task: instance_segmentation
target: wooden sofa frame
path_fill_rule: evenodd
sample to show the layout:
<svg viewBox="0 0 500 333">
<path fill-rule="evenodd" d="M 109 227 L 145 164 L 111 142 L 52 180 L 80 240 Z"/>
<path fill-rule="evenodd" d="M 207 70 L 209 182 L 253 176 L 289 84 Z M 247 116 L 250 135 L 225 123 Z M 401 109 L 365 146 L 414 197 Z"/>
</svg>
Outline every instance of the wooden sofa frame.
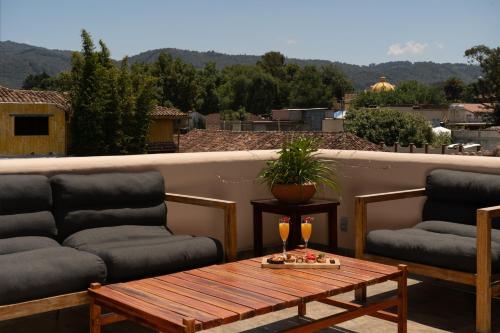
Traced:
<svg viewBox="0 0 500 333">
<path fill-rule="evenodd" d="M 370 260 L 393 265 L 400 264 L 407 265 L 409 272 L 420 275 L 475 286 L 476 290 L 476 331 L 482 333 L 491 333 L 491 307 L 492 297 L 500 295 L 500 274 L 492 275 L 491 260 L 491 239 L 492 219 L 500 216 L 500 206 L 477 209 L 477 269 L 475 274 L 411 262 L 370 254 L 365 252 L 367 229 L 367 207 L 369 203 L 382 202 L 423 196 L 427 195 L 424 187 L 410 190 L 355 196 L 355 226 L 356 230 L 355 243 L 355 254 L 357 258 Z M 362 301 L 366 300 L 366 288 L 361 288 L 356 291 L 356 299 Z"/>
<path fill-rule="evenodd" d="M 66 294 L 40 299 L 18 303 L 5 305 L 0 306 L 0 321 L 12 319 L 67 308 L 81 305 L 90 304 L 90 299 L 85 291 Z M 237 259 L 237 232 L 236 209 L 236 203 L 232 201 L 185 195 L 170 193 L 165 193 L 165 201 L 181 203 L 221 209 L 224 211 L 224 248 L 226 256 L 225 261 L 233 261 Z"/>
</svg>

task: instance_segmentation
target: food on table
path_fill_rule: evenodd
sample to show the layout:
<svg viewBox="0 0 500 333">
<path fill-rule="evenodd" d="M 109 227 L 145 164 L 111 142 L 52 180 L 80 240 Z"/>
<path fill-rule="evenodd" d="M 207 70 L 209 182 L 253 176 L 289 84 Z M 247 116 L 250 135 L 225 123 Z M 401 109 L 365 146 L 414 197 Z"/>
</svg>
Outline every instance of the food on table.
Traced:
<svg viewBox="0 0 500 333">
<path fill-rule="evenodd" d="M 271 257 L 267 259 L 268 263 L 273 264 L 284 264 L 285 260 L 285 257 L 282 255 L 274 255 Z"/>
<path fill-rule="evenodd" d="M 297 259 L 297 257 L 289 253 L 286 256 L 285 262 L 288 263 L 295 263 Z"/>
<path fill-rule="evenodd" d="M 304 261 L 304 257 L 300 256 L 298 256 L 296 260 L 297 263 L 303 263 Z"/>
<path fill-rule="evenodd" d="M 308 263 L 315 263 L 316 261 L 316 255 L 313 253 L 307 253 L 305 257 L 305 262 Z"/>
</svg>

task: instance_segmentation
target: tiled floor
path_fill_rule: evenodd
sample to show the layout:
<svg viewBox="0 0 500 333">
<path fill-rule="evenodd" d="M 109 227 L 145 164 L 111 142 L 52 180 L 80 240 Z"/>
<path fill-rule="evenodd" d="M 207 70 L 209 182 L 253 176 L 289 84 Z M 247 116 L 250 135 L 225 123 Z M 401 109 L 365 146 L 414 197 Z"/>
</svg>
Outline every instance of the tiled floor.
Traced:
<svg viewBox="0 0 500 333">
<path fill-rule="evenodd" d="M 461 332 L 465 333 L 474 332 L 474 296 L 469 288 L 462 286 L 427 279 L 423 282 L 413 279 L 409 279 L 409 332 L 421 333 L 444 332 Z M 0 333 L 88 333 L 88 311 L 86 307 L 82 307 L 55 312 L 0 323 Z M 296 307 L 284 310 L 264 315 L 205 331 L 209 333 L 223 333 L 242 332 L 253 333 L 274 332 L 298 323 L 302 320 L 296 316 Z M 368 333 L 389 332 L 396 332 L 396 325 L 377 319 L 369 317 L 363 317 L 342 324 L 334 328 L 322 330 L 321 332 L 364 332 Z M 151 331 L 129 322 L 122 322 L 105 327 L 102 333 L 145 333 Z M 319 318 L 342 310 L 333 308 L 320 303 L 309 303 L 308 308 L 308 318 Z M 378 295 L 383 296 L 395 288 L 395 283 L 390 282 L 368 288 L 369 295 Z M 494 332 L 500 332 L 500 300 L 496 298 L 493 302 Z M 349 300 L 354 296 L 350 293 L 338 298 Z"/>
</svg>

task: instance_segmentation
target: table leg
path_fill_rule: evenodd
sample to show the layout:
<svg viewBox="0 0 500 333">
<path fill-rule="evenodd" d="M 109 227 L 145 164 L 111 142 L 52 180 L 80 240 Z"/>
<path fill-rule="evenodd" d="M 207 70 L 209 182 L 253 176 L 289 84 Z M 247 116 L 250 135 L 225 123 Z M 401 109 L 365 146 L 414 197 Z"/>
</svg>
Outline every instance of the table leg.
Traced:
<svg viewBox="0 0 500 333">
<path fill-rule="evenodd" d="M 402 275 L 398 280 L 398 294 L 399 304 L 397 308 L 398 318 L 398 333 L 407 333 L 407 276 L 408 274 L 406 265 L 398 265 L 399 270 L 402 271 Z"/>
<path fill-rule="evenodd" d="M 334 207 L 329 209 L 328 212 L 328 242 L 329 250 L 332 252 L 337 251 L 338 247 L 338 237 L 337 232 L 338 234 L 337 217 L 337 206 L 335 205 Z"/>
<path fill-rule="evenodd" d="M 262 218 L 262 211 L 260 208 L 254 207 L 253 210 L 253 218 L 254 246 L 254 250 L 255 256 L 262 256 L 263 254 L 263 239 Z"/>
<path fill-rule="evenodd" d="M 300 304 L 299 302 L 298 309 L 298 315 L 301 316 L 306 316 L 307 311 L 307 307 L 306 302 L 301 302 Z"/>
<path fill-rule="evenodd" d="M 101 313 L 102 311 L 101 306 L 97 305 L 93 302 L 91 302 L 90 309 L 90 333 L 101 333 Z"/>
</svg>

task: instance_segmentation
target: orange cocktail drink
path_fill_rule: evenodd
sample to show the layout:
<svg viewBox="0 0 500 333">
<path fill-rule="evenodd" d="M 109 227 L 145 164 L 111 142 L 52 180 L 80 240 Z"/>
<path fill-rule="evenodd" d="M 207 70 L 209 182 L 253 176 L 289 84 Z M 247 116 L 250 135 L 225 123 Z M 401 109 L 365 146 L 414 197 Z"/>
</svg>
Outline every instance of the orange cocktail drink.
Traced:
<svg viewBox="0 0 500 333">
<path fill-rule="evenodd" d="M 290 218 L 287 216 L 283 216 L 279 218 L 279 230 L 280 236 L 283 242 L 283 254 L 286 258 L 286 242 L 288 238 L 290 229 Z"/>
<path fill-rule="evenodd" d="M 303 238 L 305 242 L 305 248 L 307 249 L 308 242 L 311 236 L 312 230 L 312 223 L 310 223 L 314 220 L 313 218 L 308 216 L 304 218 L 301 224 L 301 233 Z"/>
</svg>

